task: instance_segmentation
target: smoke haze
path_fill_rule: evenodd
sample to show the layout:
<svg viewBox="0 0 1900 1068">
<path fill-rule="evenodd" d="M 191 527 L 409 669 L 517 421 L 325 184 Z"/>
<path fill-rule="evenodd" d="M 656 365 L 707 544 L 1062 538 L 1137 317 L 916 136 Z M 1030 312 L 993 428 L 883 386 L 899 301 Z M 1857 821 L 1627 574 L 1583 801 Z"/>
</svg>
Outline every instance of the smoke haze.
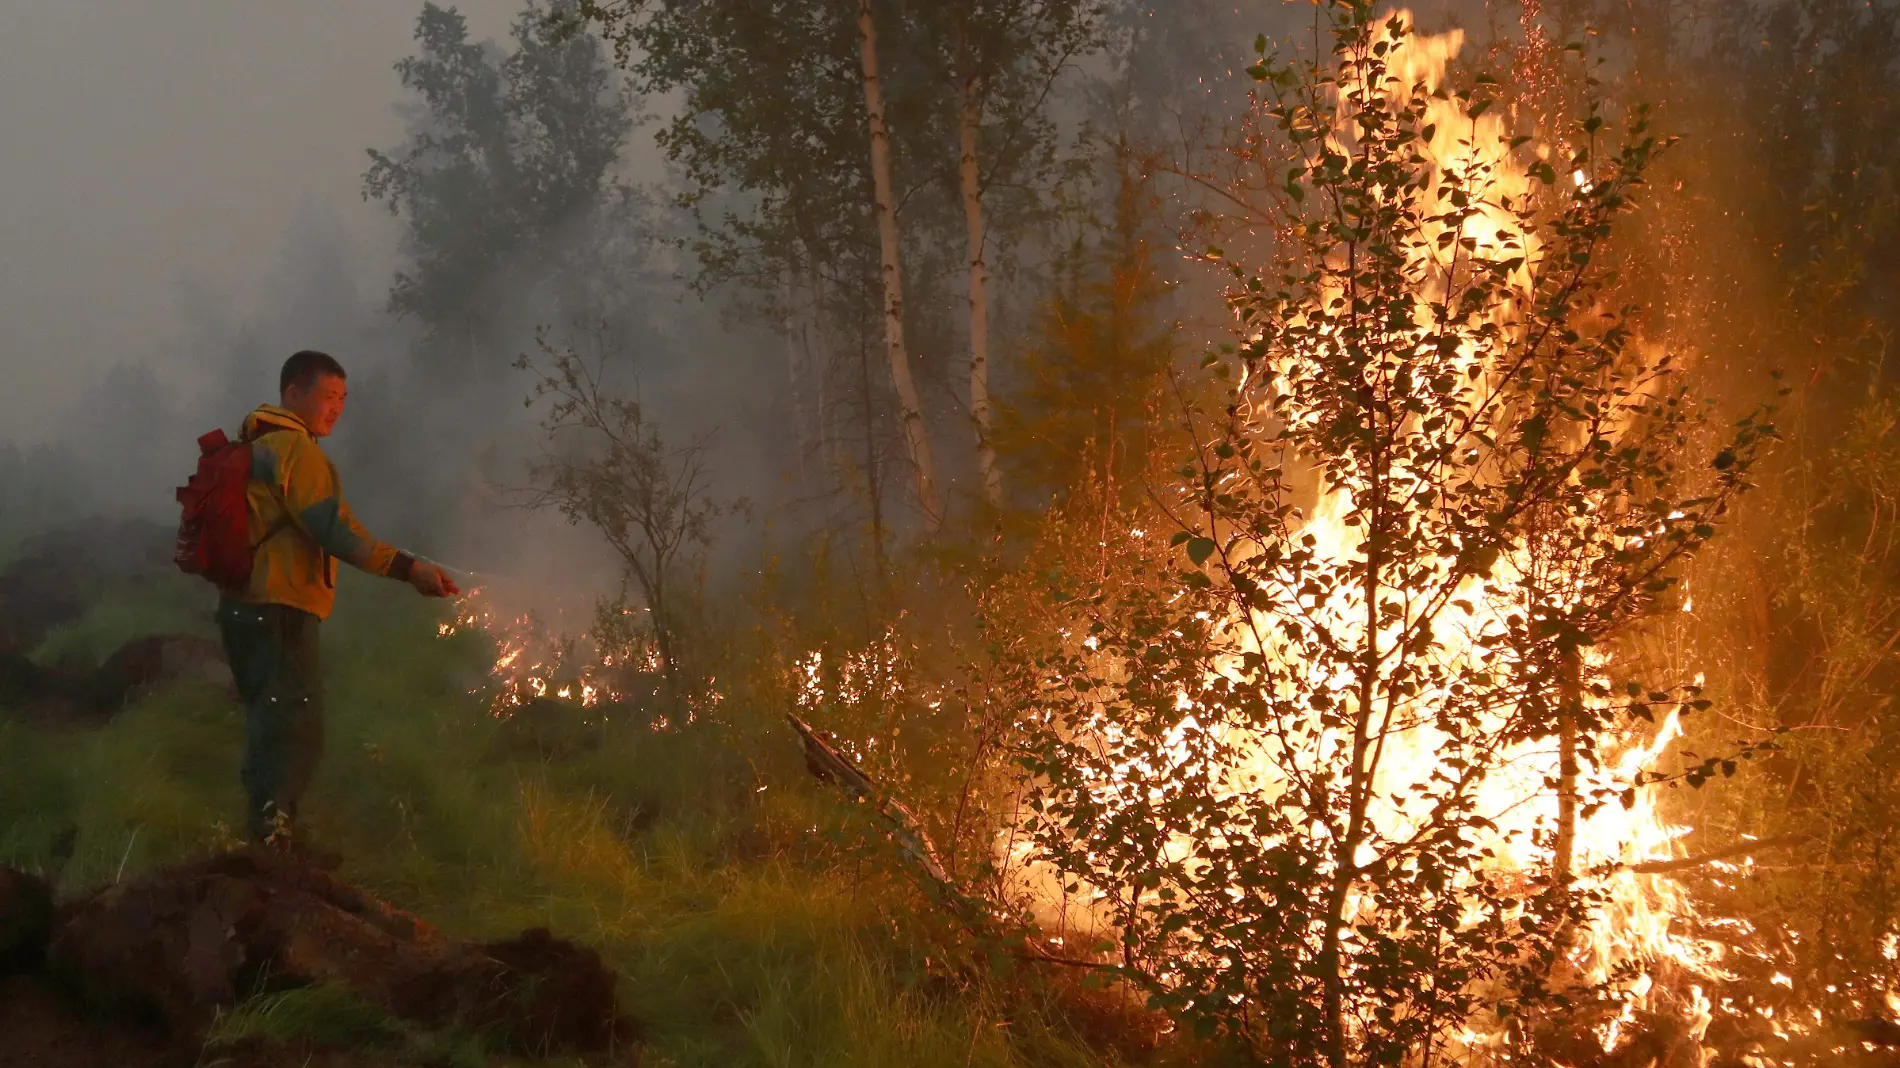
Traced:
<svg viewBox="0 0 1900 1068">
<path fill-rule="evenodd" d="M 420 0 L 343 0 L 319 5 L 233 0 L 76 0 L 0 9 L 0 239 L 0 354 L 10 375 L 0 398 L 0 465 L 24 472 L 5 485 L 28 485 L 40 471 L 76 471 L 41 481 L 80 488 L 74 508 L 169 518 L 172 489 L 190 468 L 193 436 L 273 397 L 277 365 L 295 348 L 330 350 L 352 371 L 352 409 L 331 445 L 352 498 L 372 531 L 481 569 L 523 536 L 492 507 L 494 485 L 520 482 L 520 450 L 535 441 L 534 420 L 518 403 L 530 382 L 504 369 L 541 321 L 506 322 L 488 339 L 484 381 L 449 382 L 409 360 L 419 327 L 385 313 L 402 227 L 381 204 L 362 199 L 368 149 L 401 146 L 422 106 L 391 68 L 413 53 Z M 783 343 L 747 334 L 658 274 L 618 295 L 644 324 L 633 353 L 644 398 L 676 440 L 716 432 L 720 495 L 770 498 L 785 466 Z M 1147 17 L 1164 16 L 1134 58 L 1130 78 L 1152 100 L 1174 99 L 1224 118 L 1256 32 L 1285 33 L 1301 13 L 1271 0 L 1156 5 Z M 508 32 L 524 0 L 464 0 L 470 39 L 509 46 Z M 651 181 L 660 172 L 650 126 L 628 137 L 615 172 Z M 954 347 L 919 345 L 919 366 L 953 368 L 961 357 Z M 999 347 L 1032 312 L 999 299 Z M 963 444 L 955 397 L 944 402 L 946 435 Z M 14 507 L 13 524 L 53 521 L 24 503 Z"/>
<path fill-rule="evenodd" d="M 410 52 L 417 4 L 362 0 L 302 4 L 278 0 L 67 0 L 54 4 L 0 4 L 0 248 L 0 343 L 10 383 L 0 397 L 0 438 L 48 439 L 91 381 L 123 361 L 143 361 L 168 382 L 201 384 L 206 368 L 181 349 L 208 312 L 242 323 L 265 306 L 294 222 L 327 215 L 340 229 L 339 267 L 373 307 L 387 288 L 397 228 L 384 210 L 359 198 L 366 148 L 398 142 L 404 127 L 394 61 Z M 477 39 L 505 37 L 517 0 L 465 0 L 460 4 Z M 288 335 L 255 339 L 265 351 L 280 355 L 318 342 Z"/>
</svg>

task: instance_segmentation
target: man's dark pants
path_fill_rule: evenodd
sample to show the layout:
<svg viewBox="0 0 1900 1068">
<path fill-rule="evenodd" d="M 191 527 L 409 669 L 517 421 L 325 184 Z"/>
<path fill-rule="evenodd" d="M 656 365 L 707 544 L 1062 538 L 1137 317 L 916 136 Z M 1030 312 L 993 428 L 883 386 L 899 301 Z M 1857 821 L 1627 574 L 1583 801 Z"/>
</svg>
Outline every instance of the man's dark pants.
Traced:
<svg viewBox="0 0 1900 1068">
<path fill-rule="evenodd" d="M 320 758 L 324 739 L 318 645 L 318 617 L 287 605 L 262 605 L 223 600 L 216 613 L 236 687 L 246 709 L 246 747 L 241 777 L 248 794 L 246 832 L 256 842 L 295 821 L 298 801 L 309 786 Z"/>
</svg>

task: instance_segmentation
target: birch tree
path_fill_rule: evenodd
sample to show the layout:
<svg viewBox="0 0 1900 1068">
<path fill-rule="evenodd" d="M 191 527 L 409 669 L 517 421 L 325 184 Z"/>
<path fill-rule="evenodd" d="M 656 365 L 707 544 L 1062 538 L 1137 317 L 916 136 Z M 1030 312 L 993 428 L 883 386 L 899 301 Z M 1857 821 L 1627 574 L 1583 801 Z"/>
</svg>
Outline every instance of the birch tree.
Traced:
<svg viewBox="0 0 1900 1068">
<path fill-rule="evenodd" d="M 959 189 L 965 217 L 967 238 L 970 359 L 970 408 L 976 439 L 980 475 L 985 499 L 992 508 L 1000 508 L 1002 501 L 1001 481 L 991 436 L 991 410 L 989 392 L 987 269 L 984 250 L 985 240 L 978 148 L 982 117 L 979 79 L 967 60 L 958 84 Z M 969 54 L 967 17 L 958 52 L 963 55 Z"/>
<path fill-rule="evenodd" d="M 898 331 L 904 331 L 903 279 L 893 274 L 898 302 L 884 300 L 884 253 L 867 113 L 866 52 L 858 0 L 662 0 L 640 4 L 583 2 L 577 10 L 618 46 L 620 61 L 645 92 L 681 94 L 679 113 L 658 135 L 660 146 L 685 180 L 678 200 L 698 221 L 691 248 L 699 263 L 698 286 L 812 345 L 811 358 L 788 364 L 809 376 L 801 396 L 817 399 L 816 423 L 831 437 L 827 453 L 865 452 L 837 466 L 842 484 L 878 479 L 895 466 L 876 455 L 899 437 L 918 476 L 920 509 L 932 527 L 942 514 L 940 483 L 923 427 L 929 416 L 906 334 L 899 333 L 902 363 L 876 359 L 867 379 L 859 362 L 859 333 L 878 333 L 886 312 L 895 311 Z M 927 176 L 909 172 L 930 156 L 913 141 L 929 134 L 921 113 L 929 98 L 909 76 L 899 85 L 881 68 L 875 86 L 883 124 L 881 143 L 891 224 L 909 191 L 935 191 Z M 882 530 L 881 489 L 866 482 L 863 489 Z M 874 63 L 884 58 L 874 38 L 869 54 Z"/>
<path fill-rule="evenodd" d="M 904 331 L 900 238 L 891 175 L 891 150 L 880 76 L 876 25 L 870 0 L 859 0 L 857 20 L 865 110 L 869 127 L 870 155 L 881 260 L 883 307 L 887 354 L 900 408 L 899 414 L 909 455 L 914 468 L 917 497 L 929 530 L 933 533 L 941 526 L 943 511 L 930 444 L 912 372 Z"/>
<path fill-rule="evenodd" d="M 961 0 L 932 9 L 951 25 L 930 28 L 948 51 L 946 73 L 953 86 L 958 139 L 957 192 L 964 222 L 967 268 L 969 371 L 969 404 L 983 498 L 992 507 L 1002 506 L 1002 484 L 993 438 L 989 348 L 988 241 L 984 197 L 991 183 L 1000 179 L 1027 186 L 1050 175 L 1054 129 L 1044 113 L 1056 81 L 1075 59 L 1102 44 L 1096 32 L 1105 5 L 1095 0 Z"/>
</svg>

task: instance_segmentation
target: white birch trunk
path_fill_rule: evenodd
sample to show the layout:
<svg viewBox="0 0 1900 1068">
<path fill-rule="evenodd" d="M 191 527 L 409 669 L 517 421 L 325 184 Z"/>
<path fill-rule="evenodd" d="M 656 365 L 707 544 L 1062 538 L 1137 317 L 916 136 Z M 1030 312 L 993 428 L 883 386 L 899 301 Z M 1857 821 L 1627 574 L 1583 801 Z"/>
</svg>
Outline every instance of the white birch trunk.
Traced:
<svg viewBox="0 0 1900 1068">
<path fill-rule="evenodd" d="M 968 282 L 970 353 L 970 409 L 975 433 L 980 476 L 985 499 L 992 508 L 1000 509 L 1003 503 L 1000 475 L 991 436 L 991 407 L 988 382 L 988 314 L 984 227 L 977 148 L 982 114 L 976 77 L 966 74 L 960 86 L 959 117 L 961 147 L 960 180 L 968 243 Z"/>
<path fill-rule="evenodd" d="M 882 255 L 887 349 L 906 443 L 915 470 L 918 501 L 930 532 L 935 533 L 941 525 L 943 512 L 935 477 L 934 466 L 904 336 L 898 233 L 891 176 L 889 142 L 878 72 L 876 33 L 870 0 L 859 0 L 859 23 L 863 82 L 869 124 L 876 210 Z"/>
</svg>

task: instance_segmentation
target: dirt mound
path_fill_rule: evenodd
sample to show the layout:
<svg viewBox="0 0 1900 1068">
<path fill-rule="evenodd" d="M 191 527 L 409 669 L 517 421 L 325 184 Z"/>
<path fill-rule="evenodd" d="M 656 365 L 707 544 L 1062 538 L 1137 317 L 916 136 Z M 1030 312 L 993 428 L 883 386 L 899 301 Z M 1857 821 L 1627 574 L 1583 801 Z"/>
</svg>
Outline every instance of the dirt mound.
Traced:
<svg viewBox="0 0 1900 1068">
<path fill-rule="evenodd" d="M 41 962 L 56 916 L 51 888 L 44 880 L 32 875 L 0 867 L 0 976 L 36 969 Z"/>
<path fill-rule="evenodd" d="M 170 682 L 184 680 L 207 681 L 229 687 L 231 680 L 220 644 L 191 634 L 162 634 L 136 638 L 123 645 L 95 670 L 40 664 L 18 651 L 0 647 L 0 709 L 39 726 L 89 728 L 107 723 L 127 704 Z"/>
<path fill-rule="evenodd" d="M 161 1031 L 129 1021 L 103 1017 L 78 1009 L 42 978 L 31 976 L 0 977 L 0 1063 L 12 1068 L 172 1068 L 193 1063 L 186 1051 L 174 1048 Z"/>
<path fill-rule="evenodd" d="M 95 669 L 83 663 L 41 664 L 28 656 L 54 629 L 81 618 L 91 605 L 153 575 L 171 573 L 175 530 L 147 520 L 94 518 L 41 532 L 22 543 L 0 575 L 0 709 L 47 726 L 91 727 L 109 720 L 128 701 L 167 681 L 189 677 L 229 682 L 219 644 L 196 636 L 175 634 L 152 635 L 131 640 Z"/>
<path fill-rule="evenodd" d="M 0 977 L 0 1064 L 10 1068 L 309 1068 L 417 1068 L 434 1063 L 433 1058 L 409 1058 L 397 1052 L 328 1049 L 309 1042 L 278 1043 L 253 1038 L 211 1050 L 191 1040 L 177 1041 L 158 1027 L 94 1011 L 75 1003 L 43 976 Z"/>
<path fill-rule="evenodd" d="M 43 666 L 17 650 L 0 645 L 0 709 L 31 721 L 51 724 L 84 718 L 89 710 L 85 699 L 84 674 L 61 668 Z"/>
<path fill-rule="evenodd" d="M 136 638 L 123 645 L 94 672 L 91 684 L 95 704 L 116 705 L 142 697 L 158 686 L 175 681 L 190 680 L 229 684 L 231 680 L 222 646 L 216 641 L 188 634 L 161 634 Z"/>
<path fill-rule="evenodd" d="M 540 1054 L 598 1051 L 633 1037 L 633 1024 L 617 1010 L 614 975 L 594 953 L 538 930 L 488 946 L 448 938 L 427 924 L 287 854 L 248 850 L 214 856 L 103 890 L 66 908 L 47 949 L 47 970 L 96 1004 L 150 1018 L 175 1036 L 199 1035 L 218 1010 L 256 992 L 321 983 L 342 985 L 396 1016 L 428 1027 L 456 1027 L 480 1031 L 499 1047 Z"/>
<path fill-rule="evenodd" d="M 484 944 L 483 954 L 504 966 L 484 992 L 492 1019 L 482 1022 L 504 1024 L 517 1043 L 517 1052 L 541 1053 L 566 1049 L 606 1049 L 625 1037 L 626 1025 L 617 1008 L 615 975 L 594 951 L 557 938 L 544 928 L 535 928 L 507 941 Z"/>
<path fill-rule="evenodd" d="M 42 532 L 26 540 L 0 575 L 0 648 L 31 650 L 54 628 L 80 617 L 99 595 L 123 581 L 170 568 L 176 531 L 148 520 L 93 518 Z"/>
</svg>

